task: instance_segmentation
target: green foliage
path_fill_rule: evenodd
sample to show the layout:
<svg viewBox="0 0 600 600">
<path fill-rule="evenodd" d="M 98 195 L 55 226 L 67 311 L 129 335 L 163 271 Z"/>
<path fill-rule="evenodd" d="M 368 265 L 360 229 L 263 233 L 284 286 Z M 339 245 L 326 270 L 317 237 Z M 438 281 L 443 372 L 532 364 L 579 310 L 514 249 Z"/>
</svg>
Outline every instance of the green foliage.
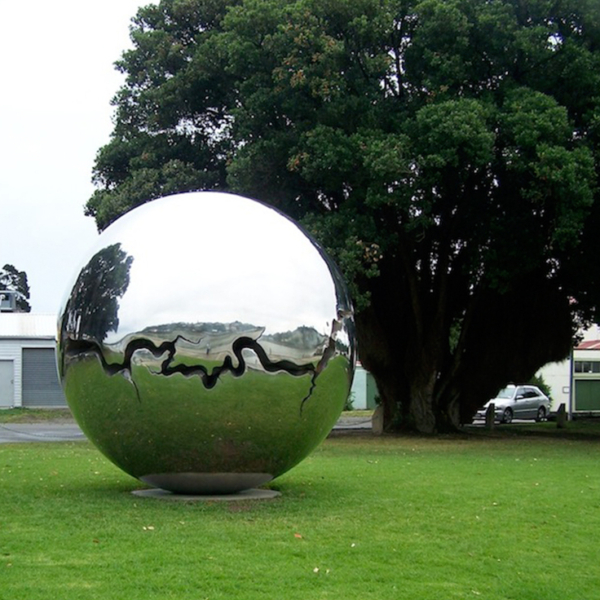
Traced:
<svg viewBox="0 0 600 600">
<path fill-rule="evenodd" d="M 488 3 L 477 0 L 237 0 L 163 0 L 138 12 L 132 30 L 133 46 L 117 64 L 128 80 L 115 97 L 115 127 L 111 141 L 98 154 L 93 176 L 98 188 L 86 206 L 101 230 L 130 207 L 162 194 L 189 189 L 224 188 L 260 199 L 301 220 L 335 258 L 345 272 L 355 300 L 361 361 L 375 375 L 389 422 L 397 405 L 405 413 L 399 421 L 424 432 L 452 428 L 508 380 L 526 380 L 543 364 L 567 355 L 574 326 L 596 318 L 600 281 L 588 264 L 597 247 L 597 162 L 600 145 L 600 10 L 595 0 L 500 0 Z"/>
<path fill-rule="evenodd" d="M 529 379 L 528 383 L 536 386 L 547 396 L 551 399 L 551 388 L 546 382 L 541 374 L 537 374 Z M 558 407 L 554 407 L 555 409 Z"/>
<path fill-rule="evenodd" d="M 22 312 L 31 312 L 31 307 L 29 303 L 30 296 L 30 292 L 26 271 L 18 271 L 12 264 L 6 264 L 0 270 L 0 291 L 5 290 L 17 292 L 17 297 L 16 301 L 17 309 Z"/>
<path fill-rule="evenodd" d="M 353 411 L 354 409 L 353 405 L 354 403 L 355 398 L 354 397 L 354 393 L 350 393 L 345 401 L 343 410 L 346 412 Z"/>
</svg>

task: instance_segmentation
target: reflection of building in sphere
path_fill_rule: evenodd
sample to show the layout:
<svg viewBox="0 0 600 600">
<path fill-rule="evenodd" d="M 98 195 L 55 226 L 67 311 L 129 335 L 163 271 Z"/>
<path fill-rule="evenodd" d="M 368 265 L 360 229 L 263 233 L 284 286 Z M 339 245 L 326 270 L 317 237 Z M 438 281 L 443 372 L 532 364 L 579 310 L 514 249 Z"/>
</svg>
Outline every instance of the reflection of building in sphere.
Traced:
<svg viewBox="0 0 600 600">
<path fill-rule="evenodd" d="M 299 463 L 328 433 L 341 412 L 350 388 L 354 364 L 354 339 L 351 306 L 340 274 L 320 248 L 293 222 L 270 207 L 233 195 L 208 192 L 176 195 L 145 204 L 119 219 L 100 236 L 96 247 L 80 271 L 60 314 L 58 347 L 59 369 L 68 402 L 83 431 L 110 460 L 132 475 L 151 484 L 182 493 L 228 493 L 263 484 Z"/>
</svg>

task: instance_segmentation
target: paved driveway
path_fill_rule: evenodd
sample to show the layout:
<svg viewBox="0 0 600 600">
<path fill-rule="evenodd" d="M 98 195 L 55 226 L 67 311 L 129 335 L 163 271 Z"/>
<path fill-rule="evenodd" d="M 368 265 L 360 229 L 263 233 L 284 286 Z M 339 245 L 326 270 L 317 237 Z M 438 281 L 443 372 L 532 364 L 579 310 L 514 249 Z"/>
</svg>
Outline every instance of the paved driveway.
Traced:
<svg viewBox="0 0 600 600">
<path fill-rule="evenodd" d="M 76 424 L 72 423 L 49 423 L 5 424 L 0 424 L 0 443 L 29 442 L 75 441 L 87 439 Z"/>
<path fill-rule="evenodd" d="M 41 422 L 39 423 L 31 423 L 11 424 L 13 423 L 0 424 L 0 443 L 31 442 L 76 441 L 87 439 L 77 425 L 71 422 L 63 423 Z M 371 429 L 371 419 L 362 417 L 341 417 L 334 429 L 338 430 L 367 429 Z"/>
</svg>

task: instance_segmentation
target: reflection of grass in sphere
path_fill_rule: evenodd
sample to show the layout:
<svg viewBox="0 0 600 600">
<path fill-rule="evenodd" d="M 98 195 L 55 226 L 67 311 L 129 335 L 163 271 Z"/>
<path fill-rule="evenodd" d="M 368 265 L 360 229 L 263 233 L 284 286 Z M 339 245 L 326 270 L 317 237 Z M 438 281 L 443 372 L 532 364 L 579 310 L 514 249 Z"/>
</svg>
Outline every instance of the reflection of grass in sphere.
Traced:
<svg viewBox="0 0 600 600">
<path fill-rule="evenodd" d="M 311 388 L 311 375 L 295 377 L 286 373 L 269 374 L 249 369 L 239 378 L 228 373 L 221 377 L 213 390 L 207 390 L 197 376 L 187 378 L 178 374 L 167 377 L 154 375 L 146 366 L 134 366 L 133 383 L 121 375 L 107 376 L 96 357 L 85 357 L 75 369 L 69 369 L 65 381 L 66 394 L 71 389 L 79 391 L 71 405 L 74 416 L 102 452 L 124 470 L 137 477 L 159 472 L 267 472 L 276 476 L 294 466 L 319 444 L 334 424 L 342 409 L 348 389 L 348 361 L 343 357 L 335 357 L 317 378 L 312 394 L 302 405 Z M 98 390 L 102 390 L 103 402 L 97 401 Z M 207 366 L 214 361 L 201 361 Z"/>
</svg>

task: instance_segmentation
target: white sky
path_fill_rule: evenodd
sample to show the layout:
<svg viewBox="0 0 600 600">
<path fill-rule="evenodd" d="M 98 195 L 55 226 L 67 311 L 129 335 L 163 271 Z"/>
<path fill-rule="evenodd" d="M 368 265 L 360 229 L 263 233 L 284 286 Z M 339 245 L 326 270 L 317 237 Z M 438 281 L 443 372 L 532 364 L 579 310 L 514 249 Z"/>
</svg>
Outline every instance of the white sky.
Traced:
<svg viewBox="0 0 600 600">
<path fill-rule="evenodd" d="M 120 249 L 133 259 L 127 290 L 119 300 L 119 328 L 114 334 L 109 333 L 105 343 L 113 344 L 149 325 L 180 322 L 209 322 L 230 323 L 237 321 L 265 327 L 265 334 L 292 331 L 301 326 L 313 328 L 327 337 L 331 332 L 331 319 L 336 316 L 337 304 L 336 292 L 329 269 L 317 250 L 303 233 L 290 221 L 271 208 L 233 195 L 214 192 L 180 194 L 148 203 L 123 217 L 103 233 L 92 253 L 116 243 L 120 243 Z M 198 256 L 195 262 L 171 261 L 167 247 L 173 255 Z"/>
<path fill-rule="evenodd" d="M 92 218 L 83 216 L 83 206 L 94 190 L 90 181 L 96 151 L 109 140 L 113 110 L 109 102 L 124 80 L 112 65 L 129 45 L 129 25 L 139 6 L 155 3 L 148 0 L 104 0 L 100 2 L 87 2 L 80 0 L 31 0 L 27 2 L 0 0 L 0 78 L 0 267 L 7 263 L 27 272 L 31 292 L 30 303 L 34 312 L 56 313 L 75 270 L 98 235 Z"/>
</svg>

